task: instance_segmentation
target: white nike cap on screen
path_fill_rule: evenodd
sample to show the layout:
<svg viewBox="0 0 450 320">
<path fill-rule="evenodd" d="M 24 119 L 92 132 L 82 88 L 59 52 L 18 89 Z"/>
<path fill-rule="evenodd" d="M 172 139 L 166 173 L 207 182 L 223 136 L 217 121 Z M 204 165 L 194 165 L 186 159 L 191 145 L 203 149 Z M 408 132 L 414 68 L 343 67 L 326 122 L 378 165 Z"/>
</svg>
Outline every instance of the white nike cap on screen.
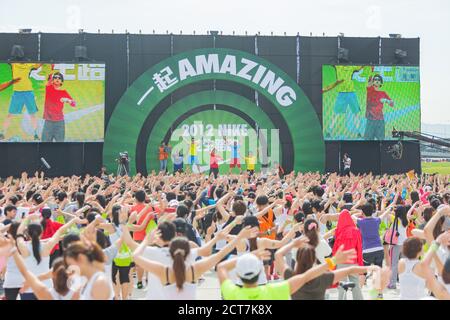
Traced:
<svg viewBox="0 0 450 320">
<path fill-rule="evenodd" d="M 241 256 L 237 259 L 236 268 L 236 272 L 238 276 L 242 279 L 250 280 L 251 279 L 257 276 L 262 270 L 261 266 L 261 262 L 258 257 L 257 258 L 254 254 L 248 253 Z"/>
</svg>

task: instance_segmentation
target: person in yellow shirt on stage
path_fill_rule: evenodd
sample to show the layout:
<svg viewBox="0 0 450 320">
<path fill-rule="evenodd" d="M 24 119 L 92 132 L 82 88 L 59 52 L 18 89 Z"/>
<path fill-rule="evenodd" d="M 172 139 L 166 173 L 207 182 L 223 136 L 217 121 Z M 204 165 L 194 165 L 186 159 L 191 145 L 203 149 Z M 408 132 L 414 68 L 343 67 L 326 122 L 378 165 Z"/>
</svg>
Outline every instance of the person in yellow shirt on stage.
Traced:
<svg viewBox="0 0 450 320">
<path fill-rule="evenodd" d="M 198 145 L 197 142 L 196 142 L 194 137 L 192 137 L 191 140 L 189 147 L 189 153 L 188 164 L 192 165 L 191 166 L 191 170 L 194 174 L 194 165 L 196 165 L 197 169 L 199 172 L 198 163 L 197 149 Z"/>
<path fill-rule="evenodd" d="M 3 125 L 3 131 L 0 135 L 0 139 L 6 139 L 7 132 L 11 124 L 12 118 L 22 114 L 24 104 L 30 117 L 32 126 L 34 130 L 34 140 L 39 140 L 37 132 L 38 124 L 38 120 L 36 116 L 38 109 L 36 103 L 30 76 L 31 71 L 39 68 L 43 64 L 29 63 L 12 63 L 11 66 L 13 79 L 17 79 L 17 81 L 13 83 L 13 92 L 10 103 L 8 114 L 5 119 Z"/>
<path fill-rule="evenodd" d="M 252 176 L 254 173 L 256 161 L 256 155 L 255 157 L 251 151 L 249 151 L 248 156 L 249 157 L 244 157 L 248 173 Z"/>
<path fill-rule="evenodd" d="M 338 130 L 342 134 L 347 135 L 352 133 L 356 133 L 356 138 L 362 138 L 361 121 L 359 114 L 362 111 L 355 91 L 353 80 L 353 75 L 365 68 L 361 66 L 349 66 L 341 65 L 339 66 L 335 66 L 336 74 L 336 81 L 323 89 L 323 94 L 337 88 L 338 92 L 335 102 L 334 107 L 331 126 L 326 130 L 325 135 L 328 137 L 336 137 L 334 131 L 337 124 L 339 127 L 339 122 L 342 122 L 343 129 Z M 347 119 L 342 119 L 345 114 Z"/>
</svg>

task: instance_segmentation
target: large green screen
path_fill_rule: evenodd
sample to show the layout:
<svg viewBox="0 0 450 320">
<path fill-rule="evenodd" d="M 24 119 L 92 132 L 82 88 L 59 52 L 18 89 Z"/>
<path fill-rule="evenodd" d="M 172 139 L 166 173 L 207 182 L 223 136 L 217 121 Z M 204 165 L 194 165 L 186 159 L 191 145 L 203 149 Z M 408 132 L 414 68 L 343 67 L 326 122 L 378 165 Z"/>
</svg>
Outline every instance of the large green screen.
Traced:
<svg viewBox="0 0 450 320">
<path fill-rule="evenodd" d="M 10 63 L 0 63 L 0 142 L 103 142 L 104 136 L 105 64 L 48 63 L 12 62 Z"/>
<path fill-rule="evenodd" d="M 360 66 L 338 65 L 324 65 L 322 70 L 323 78 L 323 132 L 325 140 L 392 140 L 392 129 L 404 131 L 420 131 L 420 86 L 419 67 L 391 66 Z"/>
</svg>

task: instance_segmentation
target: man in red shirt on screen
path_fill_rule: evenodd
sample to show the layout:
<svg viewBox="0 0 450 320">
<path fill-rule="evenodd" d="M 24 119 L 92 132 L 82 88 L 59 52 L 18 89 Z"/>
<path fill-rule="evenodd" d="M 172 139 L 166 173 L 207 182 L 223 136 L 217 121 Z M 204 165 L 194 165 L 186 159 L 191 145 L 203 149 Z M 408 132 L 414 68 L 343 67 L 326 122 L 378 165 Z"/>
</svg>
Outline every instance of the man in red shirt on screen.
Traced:
<svg viewBox="0 0 450 320">
<path fill-rule="evenodd" d="M 367 89 L 367 95 L 366 114 L 367 122 L 365 130 L 364 139 L 369 140 L 385 140 L 385 124 L 383 112 L 384 103 L 388 103 L 392 108 L 394 105 L 394 101 L 390 98 L 386 92 L 380 90 L 383 84 L 383 79 L 380 75 L 376 74 L 375 76 L 369 78 Z"/>
<path fill-rule="evenodd" d="M 42 142 L 64 142 L 65 138 L 65 124 L 63 111 L 64 103 L 69 103 L 71 107 L 75 107 L 76 103 L 66 90 L 61 89 L 64 81 L 63 75 L 59 72 L 49 75 L 49 79 L 46 86 L 46 92 L 43 117 L 45 121 L 42 133 Z"/>
</svg>

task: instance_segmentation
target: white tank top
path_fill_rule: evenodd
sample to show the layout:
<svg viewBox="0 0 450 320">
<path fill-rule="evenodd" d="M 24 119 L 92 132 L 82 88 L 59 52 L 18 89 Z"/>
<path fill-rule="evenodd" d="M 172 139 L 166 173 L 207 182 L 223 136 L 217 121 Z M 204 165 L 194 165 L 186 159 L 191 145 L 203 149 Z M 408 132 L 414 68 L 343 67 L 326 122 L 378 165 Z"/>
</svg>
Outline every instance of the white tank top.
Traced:
<svg viewBox="0 0 450 320">
<path fill-rule="evenodd" d="M 110 287 L 110 297 L 106 300 L 113 300 L 114 296 L 114 290 L 111 281 L 111 277 L 107 277 L 109 276 L 103 272 L 99 271 L 98 271 L 89 279 L 82 291 L 80 296 L 80 300 L 94 300 L 91 294 L 93 284 L 98 277 L 102 275 L 103 275 L 108 282 Z"/>
<path fill-rule="evenodd" d="M 167 300 L 196 300 L 197 284 L 195 283 L 186 283 L 186 281 L 183 285 L 183 289 L 179 291 L 175 284 L 171 284 L 169 285 L 163 286 L 163 292 L 166 299 Z"/>
<path fill-rule="evenodd" d="M 226 246 L 227 244 L 227 242 L 225 238 L 224 240 L 220 240 L 216 242 L 216 249 L 219 250 Z M 221 223 L 223 224 L 216 224 L 217 228 L 217 230 L 215 234 L 216 237 L 218 235 L 216 234 L 223 230 L 225 223 Z"/>
<path fill-rule="evenodd" d="M 24 279 L 17 266 L 13 257 L 9 257 L 7 261 L 6 268 L 5 278 L 3 286 L 5 288 L 19 288 L 23 287 Z"/>
<path fill-rule="evenodd" d="M 403 225 L 400 219 L 398 221 L 398 230 L 399 234 L 398 241 L 397 245 L 403 245 L 404 241 L 407 239 L 407 233 L 406 235 L 407 227 L 403 227 Z"/>
<path fill-rule="evenodd" d="M 50 256 L 43 257 L 41 256 L 41 260 L 39 264 L 33 254 L 32 246 L 32 242 L 27 242 L 26 244 L 29 252 L 29 256 L 25 260 L 25 264 L 28 270 L 37 276 L 50 272 L 49 262 L 50 263 Z M 53 284 L 52 279 L 47 279 L 42 281 L 48 288 L 52 288 Z M 30 287 L 25 293 L 32 293 L 33 291 Z M 40 250 L 41 254 L 42 254 L 43 243 L 41 241 Z"/>
<path fill-rule="evenodd" d="M 426 296 L 426 280 L 416 275 L 413 271 L 414 266 L 419 263 L 419 259 L 408 260 L 410 259 L 405 259 L 405 271 L 399 275 L 400 289 L 400 300 L 417 300 L 421 299 Z"/>
<path fill-rule="evenodd" d="M 72 300 L 72 298 L 75 293 L 75 291 L 71 290 L 70 289 L 66 295 L 64 295 L 64 296 L 56 292 L 54 288 L 52 288 L 51 287 L 50 292 L 53 298 L 53 300 Z"/>
</svg>

